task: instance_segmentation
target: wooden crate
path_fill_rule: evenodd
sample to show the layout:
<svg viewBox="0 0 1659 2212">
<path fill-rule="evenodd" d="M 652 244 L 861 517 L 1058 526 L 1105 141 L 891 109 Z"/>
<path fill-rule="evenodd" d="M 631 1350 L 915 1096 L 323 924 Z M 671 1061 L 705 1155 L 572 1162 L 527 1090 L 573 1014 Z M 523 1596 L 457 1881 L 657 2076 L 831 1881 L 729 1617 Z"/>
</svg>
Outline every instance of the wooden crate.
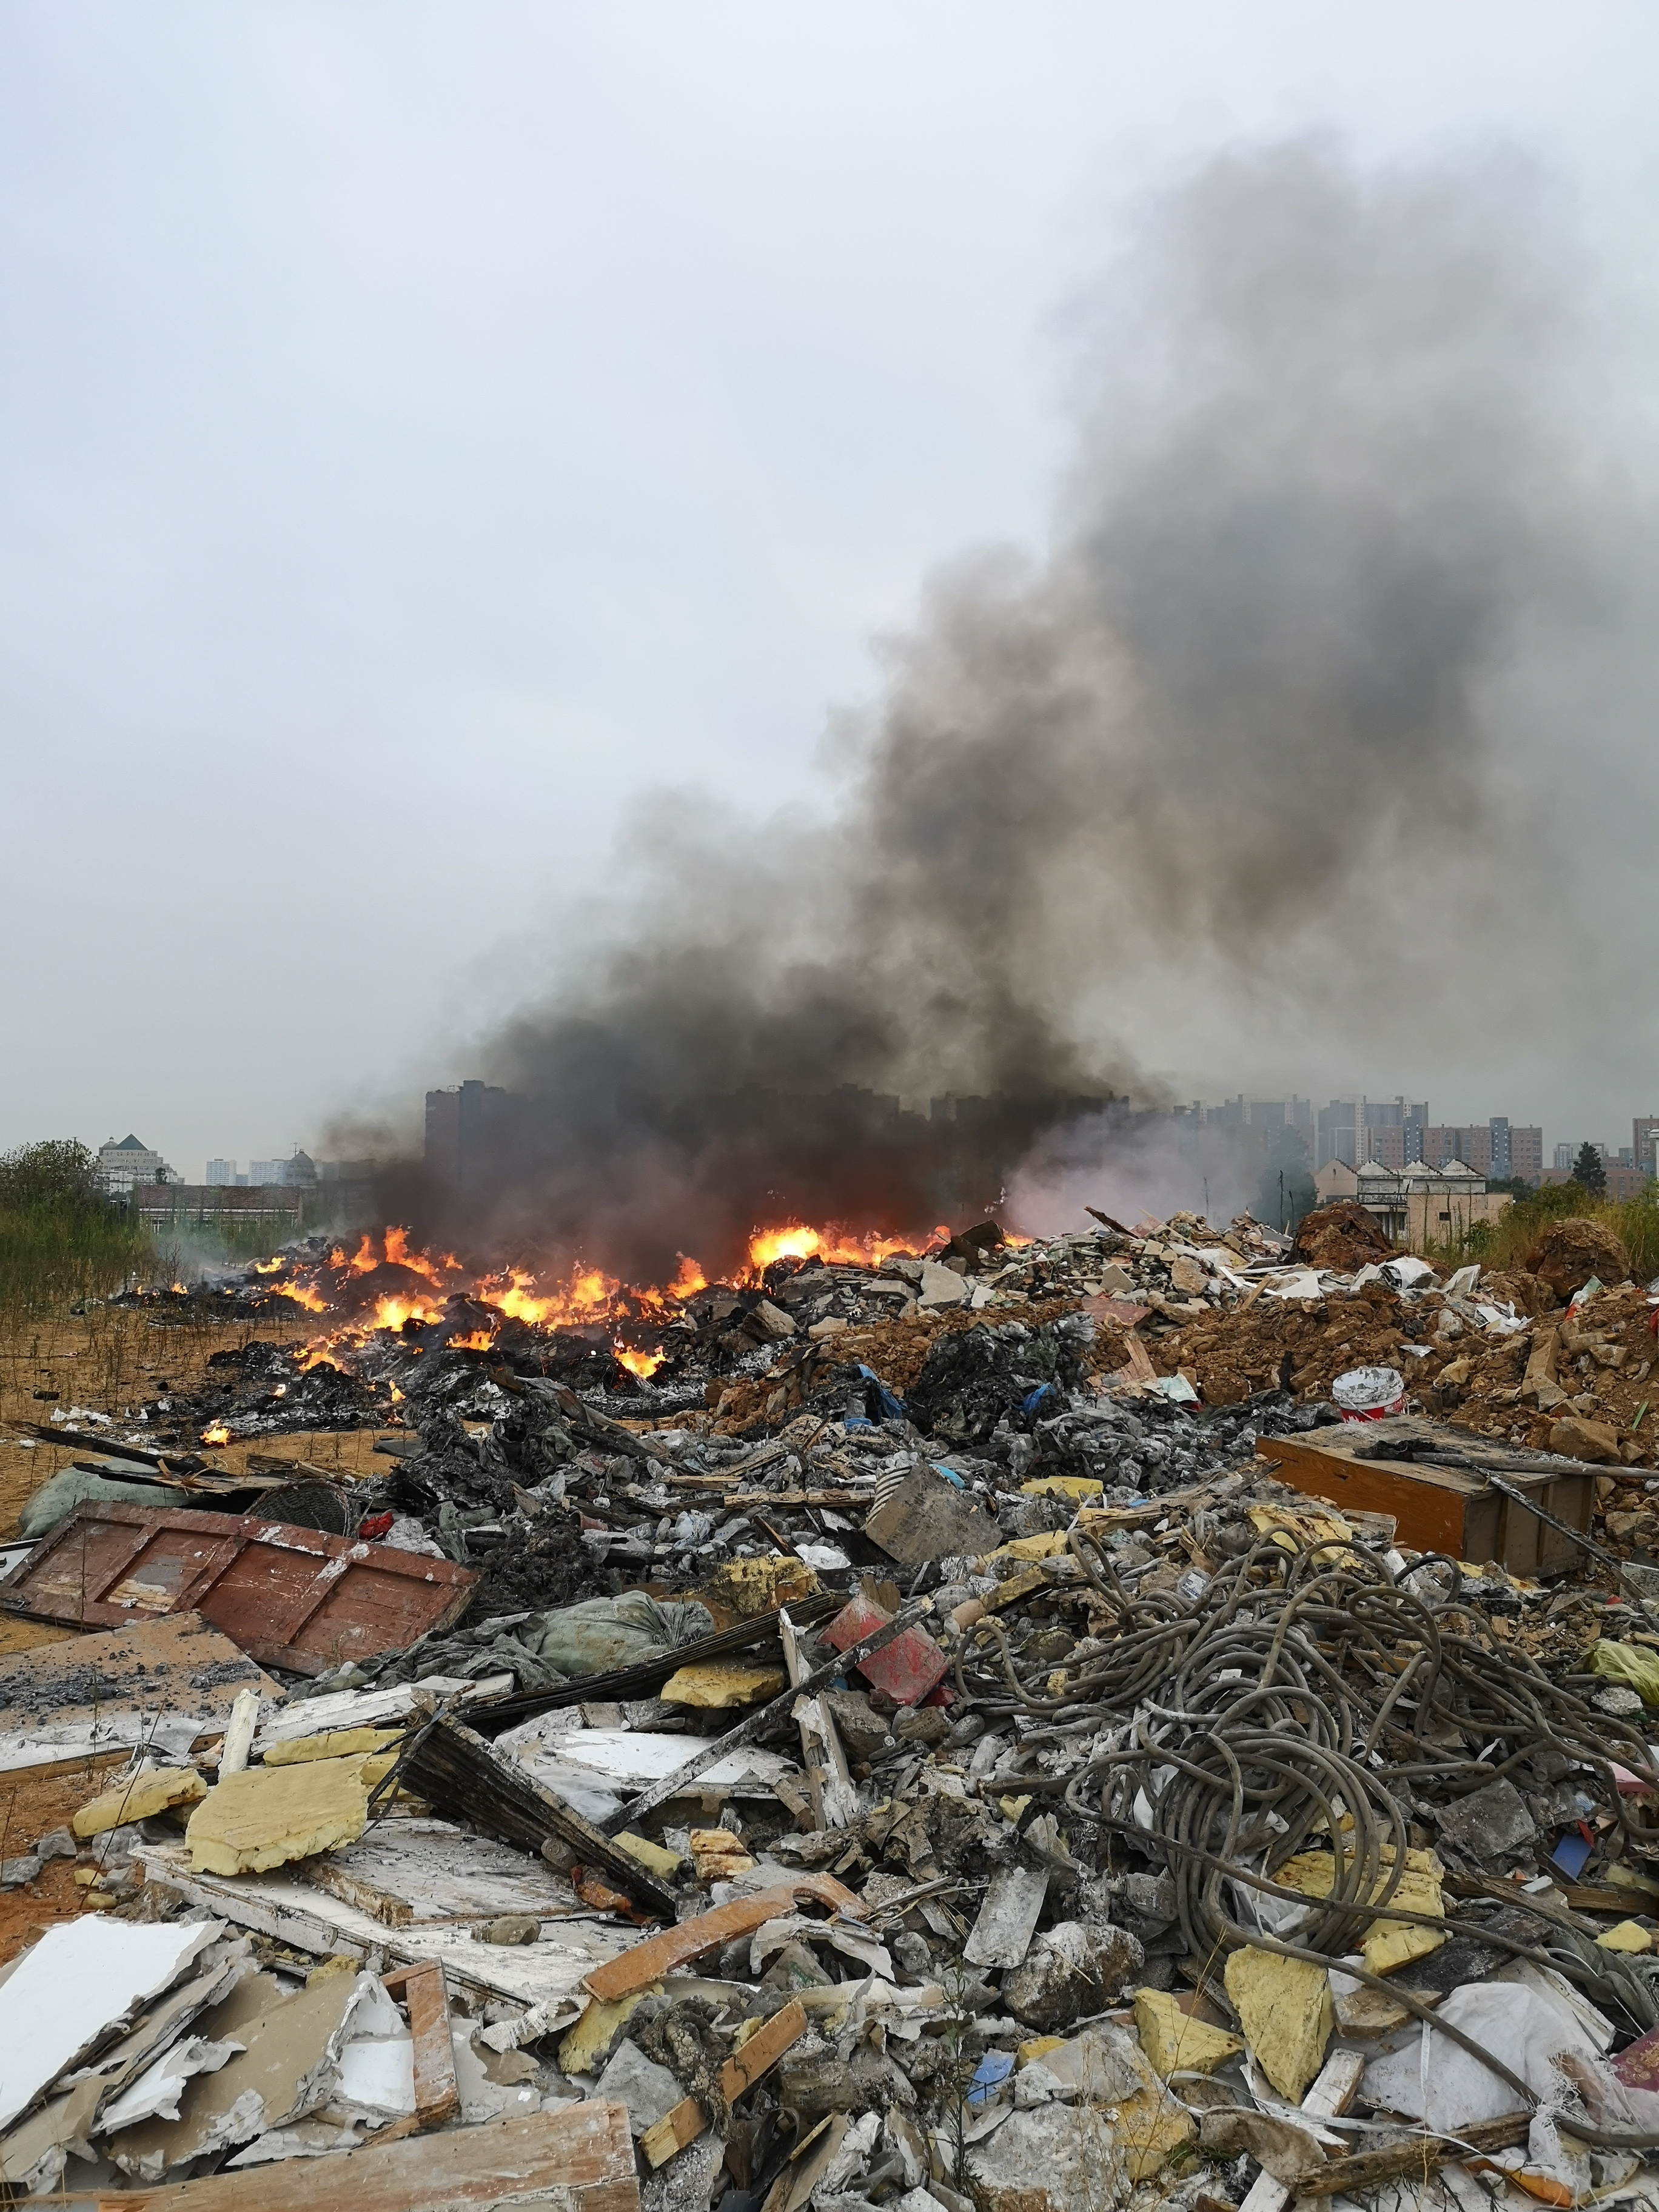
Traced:
<svg viewBox="0 0 1659 2212">
<path fill-rule="evenodd" d="M 1347 1510 L 1394 1516 L 1398 1542 L 1416 1551 L 1443 1553 L 1474 1565 L 1496 1560 L 1511 1573 L 1533 1579 L 1561 1574 L 1582 1565 L 1585 1554 L 1565 1535 L 1489 1485 L 1486 1470 L 1493 1471 L 1567 1526 L 1589 1534 L 1597 1469 L 1585 1463 L 1553 1457 L 1529 1463 L 1477 1437 L 1407 1417 L 1397 1421 L 1323 1428 L 1297 1436 L 1263 1437 L 1256 1453 L 1288 1486 Z M 1444 1455 L 1468 1461 L 1467 1467 L 1424 1464 L 1419 1457 L 1361 1457 L 1392 1439 L 1416 1450 L 1437 1446 Z"/>
</svg>

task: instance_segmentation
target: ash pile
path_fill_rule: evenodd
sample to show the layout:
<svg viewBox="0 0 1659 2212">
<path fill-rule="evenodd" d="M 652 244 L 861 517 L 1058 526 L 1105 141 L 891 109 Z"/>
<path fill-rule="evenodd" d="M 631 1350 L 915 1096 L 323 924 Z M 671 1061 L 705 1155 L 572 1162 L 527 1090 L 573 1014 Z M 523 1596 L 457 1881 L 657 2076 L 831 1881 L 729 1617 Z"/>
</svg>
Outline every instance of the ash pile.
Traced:
<svg viewBox="0 0 1659 2212">
<path fill-rule="evenodd" d="M 79 1639 L 0 1660 L 0 1747 L 13 1779 L 72 1755 L 103 1762 L 70 1815 L 44 1832 L 11 1822 L 9 1890 L 74 1899 L 19 1956 L 0 2009 L 15 2034 L 0 2161 L 21 2193 L 166 2191 L 179 2212 L 291 2198 L 494 2203 L 511 2186 L 735 2212 L 1077 2212 L 1098 2203 L 1277 2212 L 1292 2197 L 1446 2205 L 1659 2202 L 1659 1568 L 1650 1564 L 1641 1391 L 1656 1304 L 1580 1237 L 1501 1282 L 1366 1247 L 1362 1224 L 1314 1220 L 1295 1250 L 1256 1224 L 1180 1218 L 1011 1249 L 989 1227 L 881 1272 L 776 1262 L 764 1281 L 688 1298 L 647 1382 L 579 1331 L 371 1336 L 352 1361 L 386 1471 L 355 1485 L 274 1461 L 287 1354 L 252 1346 L 177 1423 L 250 1421 L 242 1462 L 167 1451 L 132 1419 L 101 1431 L 162 1502 L 80 1498 L 0 1582 L 0 1604 L 80 1630 Z"/>
</svg>

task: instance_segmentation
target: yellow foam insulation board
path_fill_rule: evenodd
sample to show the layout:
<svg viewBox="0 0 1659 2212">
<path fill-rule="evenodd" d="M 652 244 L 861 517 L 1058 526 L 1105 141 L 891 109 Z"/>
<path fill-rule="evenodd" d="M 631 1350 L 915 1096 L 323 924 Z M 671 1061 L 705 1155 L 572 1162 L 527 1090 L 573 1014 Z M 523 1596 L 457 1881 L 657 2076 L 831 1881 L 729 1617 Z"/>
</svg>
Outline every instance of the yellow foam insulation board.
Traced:
<svg viewBox="0 0 1659 2212">
<path fill-rule="evenodd" d="M 613 1847 L 632 1857 L 649 1871 L 669 1881 L 675 1879 L 683 1863 L 681 1855 L 662 1845 L 629 1832 L 623 1832 L 612 1838 Z"/>
<path fill-rule="evenodd" d="M 647 1996 L 663 1994 L 662 1982 L 657 1982 L 611 2003 L 592 1998 L 579 2020 L 564 2036 L 558 2047 L 559 2069 L 568 2076 L 590 2072 L 598 2057 L 608 2051 L 613 2039 Z"/>
<path fill-rule="evenodd" d="M 723 1564 L 714 1574 L 709 1587 L 713 1596 L 740 1618 L 751 1618 L 777 1610 L 778 1606 L 795 1601 L 817 1592 L 821 1586 L 816 1572 L 802 1560 L 775 1553 L 749 1559 L 735 1559 Z"/>
<path fill-rule="evenodd" d="M 284 1766 L 252 1768 L 223 1779 L 197 1805 L 185 1832 L 192 1869 L 228 1876 L 272 1868 L 348 1844 L 361 1835 L 367 1822 L 368 1790 L 361 1758 L 308 1761 Z"/>
<path fill-rule="evenodd" d="M 1328 1977 L 1323 1968 L 1248 1947 L 1234 1951 L 1227 1960 L 1224 1978 L 1227 1995 L 1237 2014 L 1246 2039 L 1272 2086 L 1291 2102 L 1298 2103 L 1322 2065 L 1334 2019 Z"/>
<path fill-rule="evenodd" d="M 268 1766 L 307 1762 L 325 1759 L 382 1753 L 400 1743 L 405 1732 L 400 1729 L 360 1728 L 330 1731 L 314 1736 L 290 1739 L 270 1745 L 264 1755 L 264 1764 Z"/>
<path fill-rule="evenodd" d="M 1438 1948 L 1446 1939 L 1440 1932 L 1380 1917 L 1367 1929 L 1362 1945 L 1366 1967 L 1374 1973 L 1383 1976 Z M 1406 1910 L 1443 1919 L 1444 1907 L 1441 1887 L 1445 1870 L 1433 1852 L 1407 1849 L 1404 1870 L 1390 1903 Z M 1333 1853 L 1316 1850 L 1297 1854 L 1279 1869 L 1273 1878 L 1284 1887 L 1297 1889 L 1312 1899 L 1329 1896 L 1334 1884 L 1335 1863 Z M 1383 1845 L 1379 1854 L 1386 1869 L 1393 1869 L 1393 1846 Z M 1386 1875 L 1371 1893 L 1373 1900 L 1381 1897 L 1386 1886 Z"/>
<path fill-rule="evenodd" d="M 1021 1493 L 1027 1496 L 1059 1498 L 1081 1503 L 1097 1504 L 1103 1498 L 1104 1484 L 1100 1479 L 1068 1475 L 1054 1475 L 1030 1480 L 1021 1484 Z"/>
<path fill-rule="evenodd" d="M 197 1803 L 207 1796 L 207 1784 L 195 1769 L 152 1769 L 89 1800 L 74 1814 L 71 1824 L 74 1834 L 82 1840 L 125 1824 L 136 1822 L 175 1808 Z"/>
<path fill-rule="evenodd" d="M 719 1710 L 760 1704 L 782 1692 L 786 1677 L 781 1669 L 708 1662 L 680 1668 L 663 1686 L 659 1694 L 665 1703 L 699 1709 Z"/>
<path fill-rule="evenodd" d="M 1133 2001 L 1134 2021 L 1145 2052 L 1157 2073 L 1164 2080 L 1178 2070 L 1207 2073 L 1244 2050 L 1243 2041 L 1236 2035 L 1195 2019 L 1183 2012 L 1173 1996 L 1147 1987 L 1136 1991 Z"/>
</svg>

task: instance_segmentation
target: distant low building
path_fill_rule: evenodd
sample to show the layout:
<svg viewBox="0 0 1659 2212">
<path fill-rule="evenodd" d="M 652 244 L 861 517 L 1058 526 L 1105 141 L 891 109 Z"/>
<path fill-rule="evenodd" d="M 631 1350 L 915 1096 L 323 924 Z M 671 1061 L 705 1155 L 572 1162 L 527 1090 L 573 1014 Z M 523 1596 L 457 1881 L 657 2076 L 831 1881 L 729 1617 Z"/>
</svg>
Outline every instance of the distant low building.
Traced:
<svg viewBox="0 0 1659 2212">
<path fill-rule="evenodd" d="M 122 1140 L 107 1140 L 99 1150 L 94 1174 L 99 1187 L 110 1196 L 127 1196 L 137 1187 L 170 1183 L 177 1179 L 160 1153 L 143 1145 L 135 1134 L 130 1133 Z"/>
<path fill-rule="evenodd" d="M 1394 1170 L 1370 1161 L 1358 1168 L 1340 1160 L 1331 1160 L 1316 1172 L 1314 1181 L 1320 1206 L 1351 1200 L 1372 1212 L 1393 1242 L 1419 1249 L 1427 1243 L 1445 1244 L 1463 1235 L 1474 1223 L 1494 1218 L 1513 1202 L 1510 1194 L 1490 1190 L 1486 1179 L 1465 1163 L 1453 1159 L 1437 1168 L 1419 1164 L 1403 1170 Z"/>
</svg>

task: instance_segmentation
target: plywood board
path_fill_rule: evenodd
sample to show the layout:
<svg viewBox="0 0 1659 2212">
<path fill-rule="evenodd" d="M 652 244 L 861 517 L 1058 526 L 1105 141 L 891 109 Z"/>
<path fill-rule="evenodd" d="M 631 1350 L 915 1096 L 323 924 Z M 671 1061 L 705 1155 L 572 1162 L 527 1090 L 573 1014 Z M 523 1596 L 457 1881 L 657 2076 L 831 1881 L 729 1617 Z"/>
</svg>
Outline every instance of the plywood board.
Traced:
<svg viewBox="0 0 1659 2212">
<path fill-rule="evenodd" d="M 88 1502 L 44 1540 L 29 1562 L 0 1588 L 0 1609 L 88 1627 L 121 1627 L 137 1613 L 156 1617 L 194 1608 L 259 1662 L 309 1674 L 403 1647 L 459 1618 L 477 1577 L 448 1561 L 259 1518 Z"/>
<path fill-rule="evenodd" d="M 1413 1458 L 1364 1457 L 1397 1430 L 1402 1439 L 1421 1443 L 1425 1424 L 1405 1419 L 1399 1423 L 1356 1424 L 1259 1441 L 1257 1453 L 1289 1486 L 1352 1513 L 1372 1512 L 1395 1517 L 1398 1541 L 1413 1550 L 1440 1552 L 1474 1565 L 1495 1559 L 1511 1573 L 1530 1577 L 1566 1571 L 1583 1558 L 1570 1540 L 1486 1484 L 1479 1465 L 1486 1457 L 1508 1485 L 1530 1497 L 1559 1520 L 1587 1533 L 1594 1502 L 1595 1468 L 1553 1459 L 1534 1468 L 1464 1432 L 1447 1430 L 1440 1438 L 1447 1455 L 1469 1458 L 1471 1468 L 1431 1465 Z"/>
<path fill-rule="evenodd" d="M 422 2212 L 441 2204 L 446 2212 L 483 2212 L 500 2205 L 559 2207 L 561 2212 L 639 2212 L 639 2194 L 626 2106 L 589 2100 L 564 2108 L 323 2157 L 293 2160 L 283 2165 L 99 2199 L 99 2212 L 332 2212 L 347 2203 L 356 2212 Z"/>
<path fill-rule="evenodd" d="M 471 1918 L 392 1923 L 301 1878 L 291 1869 L 229 1878 L 191 1872 L 184 1844 L 140 1844 L 133 1853 L 150 1878 L 164 1882 L 222 1920 L 321 1956 L 348 1955 L 367 1960 L 373 1953 L 404 1965 L 441 1960 L 451 1979 L 532 2007 L 569 2000 L 570 2018 L 580 2009 L 579 1988 L 586 1974 L 636 1945 L 639 1930 L 631 1925 L 588 1918 L 545 1918 L 541 1939 L 526 1946 L 502 1946 L 473 1941 Z M 349 1867 L 356 1844 L 335 1856 L 337 1863 Z"/>
<path fill-rule="evenodd" d="M 139 1742 L 173 1755 L 187 1751 L 198 1736 L 222 1732 L 238 1690 L 249 1686 L 279 1707 L 284 1692 L 230 1640 L 193 1612 L 180 1613 L 0 1658 L 0 1771 L 43 1765 Z"/>
</svg>

